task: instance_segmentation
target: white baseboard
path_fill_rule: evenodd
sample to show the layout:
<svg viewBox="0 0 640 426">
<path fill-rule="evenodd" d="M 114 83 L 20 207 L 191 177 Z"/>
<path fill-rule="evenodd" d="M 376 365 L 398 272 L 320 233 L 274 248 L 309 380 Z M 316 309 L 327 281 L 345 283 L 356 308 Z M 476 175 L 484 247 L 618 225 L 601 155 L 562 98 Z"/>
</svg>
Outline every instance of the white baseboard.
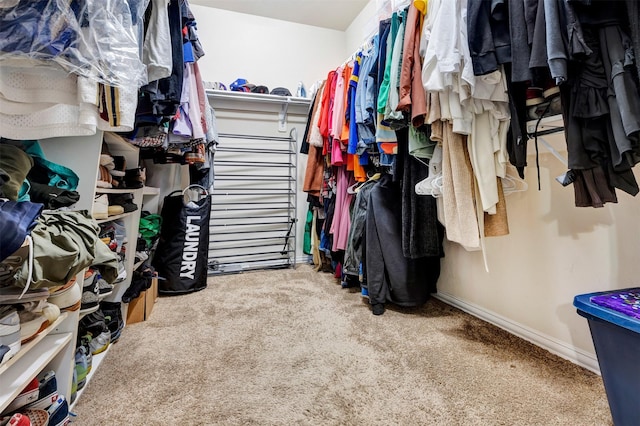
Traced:
<svg viewBox="0 0 640 426">
<path fill-rule="evenodd" d="M 548 351 L 587 369 L 597 374 L 601 374 L 596 356 L 568 344 L 552 337 L 544 334 L 494 313 L 476 305 L 466 302 L 451 295 L 439 292 L 433 296 L 448 304 L 507 331 Z"/>
</svg>

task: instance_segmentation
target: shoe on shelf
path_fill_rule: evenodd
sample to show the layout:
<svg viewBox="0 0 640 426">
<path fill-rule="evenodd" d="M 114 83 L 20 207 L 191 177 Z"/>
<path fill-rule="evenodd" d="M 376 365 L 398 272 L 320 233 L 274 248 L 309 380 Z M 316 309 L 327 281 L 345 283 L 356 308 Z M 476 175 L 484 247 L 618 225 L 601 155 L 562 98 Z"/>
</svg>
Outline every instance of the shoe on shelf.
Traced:
<svg viewBox="0 0 640 426">
<path fill-rule="evenodd" d="M 97 355 L 103 352 L 107 349 L 111 342 L 111 333 L 108 328 L 97 336 L 92 338 L 90 345 L 92 355 Z"/>
<path fill-rule="evenodd" d="M 145 251 L 136 251 L 135 256 L 135 262 L 137 263 L 146 261 L 149 257 L 149 254 Z"/>
<path fill-rule="evenodd" d="M 70 404 L 73 404 L 77 397 L 78 388 L 77 373 L 75 367 L 72 371 L 72 381 L 70 393 Z"/>
<path fill-rule="evenodd" d="M 82 318 L 79 323 L 78 330 L 78 335 L 81 336 L 90 335 L 91 339 L 88 344 L 89 351 L 93 356 L 106 350 L 110 343 L 110 331 L 106 324 L 105 317 L 102 311 L 99 308 L 96 312 L 90 313 Z"/>
<path fill-rule="evenodd" d="M 118 205 L 108 205 L 107 212 L 108 216 L 114 216 L 119 215 L 124 213 L 125 211 L 123 207 Z"/>
<path fill-rule="evenodd" d="M 117 205 L 122 207 L 125 213 L 136 211 L 139 207 L 133 202 L 134 198 L 132 193 L 126 193 L 124 194 L 109 194 L 109 203 L 112 205 Z"/>
<path fill-rule="evenodd" d="M 528 115 L 530 120 L 537 120 L 544 117 L 552 116 L 562 114 L 561 98 L 558 96 L 550 98 L 552 99 L 542 103 L 535 106 L 530 107 L 528 110 Z"/>
<path fill-rule="evenodd" d="M 0 365 L 1 365 L 5 362 L 6 362 L 13 357 L 13 354 L 9 354 L 10 351 L 11 353 L 11 349 L 12 348 L 7 345 L 0 343 Z"/>
<path fill-rule="evenodd" d="M 543 95 L 545 100 L 549 100 L 560 93 L 560 89 L 556 84 L 553 78 L 549 78 L 545 83 L 543 90 Z"/>
<path fill-rule="evenodd" d="M 18 314 L 15 308 L 11 305 L 0 305 L 0 337 L 9 335 L 20 331 L 20 319 Z"/>
<path fill-rule="evenodd" d="M 108 198 L 107 194 L 100 194 L 95 197 L 93 205 L 92 213 L 92 217 L 97 220 L 108 219 Z"/>
<path fill-rule="evenodd" d="M 39 391 L 39 381 L 37 378 L 33 378 L 28 384 L 12 402 L 6 408 L 3 413 L 9 413 L 18 410 L 22 408 L 28 404 L 34 402 L 38 399 Z"/>
<path fill-rule="evenodd" d="M 124 180 L 126 188 L 137 189 L 143 187 L 146 179 L 146 174 L 144 168 L 138 167 L 139 168 L 130 169 L 126 170 Z"/>
<path fill-rule="evenodd" d="M 119 302 L 112 302 L 102 301 L 100 305 L 101 309 L 105 316 L 105 320 L 108 327 L 111 333 L 111 343 L 116 343 L 120 336 L 121 332 L 124 327 L 124 323 L 122 315 L 122 304 Z"/>
<path fill-rule="evenodd" d="M 123 177 L 125 176 L 126 166 L 126 159 L 124 156 L 114 155 L 112 157 L 114 167 L 110 172 L 112 176 L 119 177 Z"/>
<path fill-rule="evenodd" d="M 58 398 L 57 379 L 53 370 L 50 370 L 38 377 L 39 383 L 39 391 L 37 400 L 25 406 L 25 409 L 38 410 L 45 410 L 53 404 Z"/>
<path fill-rule="evenodd" d="M 73 279 L 63 287 L 52 293 L 48 298 L 48 302 L 58 306 L 60 310 L 73 311 L 80 309 L 81 300 L 82 294 L 80 284 Z"/>
<path fill-rule="evenodd" d="M 86 375 L 90 372 L 92 368 L 92 355 L 90 349 L 90 343 L 92 339 L 91 334 L 87 332 L 87 333 L 81 336 L 79 335 L 77 342 L 77 348 L 75 349 L 83 348 L 84 357 L 86 362 Z"/>
<path fill-rule="evenodd" d="M 49 426 L 49 414 L 46 410 L 42 409 L 28 409 L 23 412 L 29 418 L 31 426 Z"/>
<path fill-rule="evenodd" d="M 76 348 L 75 357 L 75 366 L 74 371 L 76 375 L 76 381 L 77 391 L 83 388 L 86 382 L 86 378 L 89 372 L 89 367 L 87 355 L 89 352 L 87 348 L 83 345 Z"/>
<path fill-rule="evenodd" d="M 70 423 L 68 403 L 63 395 L 60 395 L 54 404 L 51 405 L 48 410 L 49 418 L 48 426 L 64 426 Z"/>
<path fill-rule="evenodd" d="M 543 91 L 540 87 L 528 87 L 526 90 L 526 106 L 531 107 L 540 104 L 544 102 Z"/>
<path fill-rule="evenodd" d="M 80 315 L 85 315 L 89 313 L 97 311 L 99 308 L 99 302 L 100 300 L 98 295 L 93 291 L 84 291 L 82 295 L 80 311 Z"/>
<path fill-rule="evenodd" d="M 47 302 L 43 302 L 39 307 L 33 310 L 23 310 L 18 312 L 20 319 L 20 329 L 21 343 L 24 344 L 32 339 L 54 322 L 55 322 L 60 315 L 60 309 L 57 305 Z"/>
<path fill-rule="evenodd" d="M 103 298 L 112 293 L 114 286 L 106 282 L 98 271 L 97 269 L 89 268 L 85 273 L 84 279 L 83 292 L 89 291 L 95 293 L 99 298 Z"/>
<path fill-rule="evenodd" d="M 20 351 L 21 347 L 21 335 L 20 330 L 16 331 L 16 332 L 2 336 L 0 334 L 0 365 L 8 361 Z"/>
<path fill-rule="evenodd" d="M 18 353 L 21 347 L 21 333 L 20 318 L 16 310 L 10 305 L 0 305 L 0 365 L 10 360 L 14 355 Z"/>
<path fill-rule="evenodd" d="M 113 179 L 107 168 L 99 164 L 97 174 L 96 185 L 98 188 L 109 189 L 113 187 Z"/>
<path fill-rule="evenodd" d="M 4 284 L 8 285 L 13 283 L 13 277 L 22 266 L 28 257 L 30 248 L 28 239 L 25 239 L 21 247 L 17 251 L 10 255 L 1 262 L 0 263 L 0 285 Z"/>
<path fill-rule="evenodd" d="M 98 295 L 101 299 L 109 295 L 113 292 L 114 286 L 114 285 L 107 283 L 107 281 L 100 277 L 97 281 L 97 285 Z"/>
<path fill-rule="evenodd" d="M 20 413 L 16 413 L 11 416 L 7 424 L 5 425 L 10 426 L 31 426 L 31 422 L 28 416 L 24 414 Z"/>
</svg>

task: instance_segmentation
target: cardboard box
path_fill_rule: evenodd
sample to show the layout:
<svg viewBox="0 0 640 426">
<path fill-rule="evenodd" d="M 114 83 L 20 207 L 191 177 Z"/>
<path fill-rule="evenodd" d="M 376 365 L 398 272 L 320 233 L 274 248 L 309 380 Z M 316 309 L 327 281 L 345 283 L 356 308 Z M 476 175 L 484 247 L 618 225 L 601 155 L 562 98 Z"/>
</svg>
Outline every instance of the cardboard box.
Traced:
<svg viewBox="0 0 640 426">
<path fill-rule="evenodd" d="M 141 293 L 139 297 L 131 301 L 128 306 L 127 317 L 126 324 L 132 324 L 144 321 L 150 317 L 153 307 L 158 296 L 158 282 L 157 278 L 153 278 L 151 287 L 147 290 Z"/>
</svg>

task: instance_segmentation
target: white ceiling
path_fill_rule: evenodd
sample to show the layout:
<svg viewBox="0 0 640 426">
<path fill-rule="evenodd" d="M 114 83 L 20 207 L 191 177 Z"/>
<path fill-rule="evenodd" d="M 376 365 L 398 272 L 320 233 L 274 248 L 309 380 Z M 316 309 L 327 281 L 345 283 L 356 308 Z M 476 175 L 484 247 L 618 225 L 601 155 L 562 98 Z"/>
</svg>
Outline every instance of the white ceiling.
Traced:
<svg viewBox="0 0 640 426">
<path fill-rule="evenodd" d="M 190 3 L 198 5 L 255 15 L 326 28 L 344 31 L 370 0 L 190 0 Z"/>
</svg>

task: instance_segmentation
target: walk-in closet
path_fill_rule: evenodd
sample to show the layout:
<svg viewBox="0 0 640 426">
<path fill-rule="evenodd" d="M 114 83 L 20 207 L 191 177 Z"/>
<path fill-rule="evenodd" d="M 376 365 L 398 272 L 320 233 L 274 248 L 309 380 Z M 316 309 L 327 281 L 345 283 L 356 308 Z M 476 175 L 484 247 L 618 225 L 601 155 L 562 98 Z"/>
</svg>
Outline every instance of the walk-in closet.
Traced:
<svg viewBox="0 0 640 426">
<path fill-rule="evenodd" d="M 635 0 L 111 0 L 0 0 L 0 426 L 127 425 L 636 425 L 640 420 L 640 197 L 640 7 Z"/>
</svg>

